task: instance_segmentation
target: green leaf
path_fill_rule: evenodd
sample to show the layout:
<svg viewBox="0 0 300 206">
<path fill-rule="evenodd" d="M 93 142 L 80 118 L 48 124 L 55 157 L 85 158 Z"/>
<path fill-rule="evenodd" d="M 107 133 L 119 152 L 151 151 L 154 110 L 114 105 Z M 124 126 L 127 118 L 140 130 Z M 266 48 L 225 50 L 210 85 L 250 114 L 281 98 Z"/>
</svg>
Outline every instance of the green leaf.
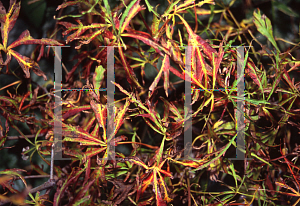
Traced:
<svg viewBox="0 0 300 206">
<path fill-rule="evenodd" d="M 93 76 L 93 83 L 95 91 L 98 97 L 100 97 L 99 94 L 99 90 L 101 87 L 102 82 L 104 78 L 104 74 L 105 70 L 102 66 L 101 64 L 100 66 L 96 67 L 95 72 Z"/>
<path fill-rule="evenodd" d="M 254 14 L 254 18 L 253 21 L 259 32 L 263 35 L 271 42 L 278 52 L 279 52 L 279 49 L 273 36 L 272 26 L 270 20 L 264 15 L 265 14 L 261 15 L 259 8 L 257 11 L 257 14 L 254 10 L 253 16 Z"/>
<path fill-rule="evenodd" d="M 207 167 L 209 165 L 220 158 L 228 149 L 234 141 L 237 136 L 236 134 L 225 147 L 221 149 L 220 153 L 214 158 L 204 164 L 203 164 L 197 168 L 193 170 L 190 171 L 193 172 L 194 172 L 202 169 Z"/>
<path fill-rule="evenodd" d="M 255 157 L 266 164 L 269 164 L 267 165 L 272 166 L 270 163 L 261 158 L 255 154 L 256 153 L 251 152 L 251 156 Z"/>
<path fill-rule="evenodd" d="M 285 4 L 275 0 L 272 1 L 273 6 L 274 6 L 279 10 L 289 16 L 295 17 L 299 17 L 300 16 L 289 7 Z"/>
<path fill-rule="evenodd" d="M 159 14 L 155 11 L 154 11 L 152 6 L 151 5 L 148 1 L 149 0 L 145 0 L 145 2 L 149 11 L 150 12 L 151 12 L 157 16 L 158 18 L 159 16 Z"/>
<path fill-rule="evenodd" d="M 165 134 L 162 141 L 157 155 L 156 158 L 157 165 L 159 165 L 160 161 L 161 163 L 163 151 L 164 147 L 164 143 L 166 138 Z"/>
<path fill-rule="evenodd" d="M 233 163 L 231 163 L 230 166 L 229 166 L 232 172 L 232 176 L 234 177 L 236 187 L 238 187 L 237 180 L 237 175 L 236 175 Z"/>
<path fill-rule="evenodd" d="M 116 31 L 116 30 L 113 19 L 111 12 L 110 6 L 108 2 L 108 0 L 104 0 L 104 4 L 110 19 L 111 23 L 113 27 L 113 30 Z"/>
<path fill-rule="evenodd" d="M 118 35 L 120 36 L 121 32 L 122 34 L 123 32 L 131 20 L 137 13 L 146 8 L 139 6 L 140 0 L 133 0 L 126 9 L 124 13 L 121 18 L 119 27 L 119 31 Z M 126 17 L 126 21 L 125 19 Z"/>
<path fill-rule="evenodd" d="M 271 104 L 266 100 L 262 100 L 250 99 L 245 97 L 231 96 L 231 98 L 235 98 L 241 100 L 245 100 L 245 101 L 256 105 L 263 104 Z"/>
</svg>

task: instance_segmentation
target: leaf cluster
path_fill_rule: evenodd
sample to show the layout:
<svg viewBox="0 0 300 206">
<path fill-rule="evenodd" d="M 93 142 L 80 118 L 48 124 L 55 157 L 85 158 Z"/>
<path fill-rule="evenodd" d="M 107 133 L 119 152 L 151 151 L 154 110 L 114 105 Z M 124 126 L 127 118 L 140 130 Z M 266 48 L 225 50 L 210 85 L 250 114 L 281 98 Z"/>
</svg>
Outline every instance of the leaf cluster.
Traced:
<svg viewBox="0 0 300 206">
<path fill-rule="evenodd" d="M 11 150 L 4 144 L 13 139 L 8 133 L 13 129 L 31 145 L 22 152 L 24 161 L 30 157 L 32 171 L 9 168 L 1 172 L 0 183 L 3 189 L 0 199 L 0 203 L 11 202 L 17 205 L 26 204 L 47 205 L 49 201 L 54 205 L 233 205 L 297 205 L 300 200 L 299 187 L 299 134 L 300 80 L 298 76 L 300 61 L 296 57 L 299 52 L 299 43 L 287 42 L 294 46 L 284 51 L 278 43 L 279 39 L 274 37 L 271 20 L 257 8 L 250 19 L 237 19 L 232 12 L 237 1 L 230 2 L 209 0 L 197 1 L 168 0 L 168 5 L 162 14 L 147 0 L 120 1 L 115 4 L 107 0 L 84 0 L 66 1 L 56 8 L 58 12 L 56 29 L 51 38 L 35 39 L 31 37 L 28 30 L 24 31 L 16 41 L 7 46 L 9 33 L 14 26 L 20 11 L 20 3 L 11 0 L 8 12 L 0 3 L 1 17 L 1 54 L 5 54 L 6 60 L 0 55 L 1 75 L 15 75 L 8 66 L 13 56 L 17 60 L 28 81 L 19 80 L 4 86 L 0 98 L 0 122 L 0 140 L 1 150 Z M 70 58 L 74 66 L 70 69 L 64 67 L 65 60 L 60 60 L 64 68 L 62 87 L 62 98 L 56 95 L 57 91 L 44 89 L 48 85 L 54 85 L 52 78 L 42 87 L 32 81 L 30 71 L 47 79 L 37 63 L 44 53 L 43 45 L 60 46 L 70 44 L 78 53 Z M 31 171 L 40 175 L 48 175 L 41 167 L 32 162 L 33 153 L 37 153 L 46 164 L 50 165 L 49 156 L 53 158 L 55 135 L 62 136 L 62 153 L 64 158 L 70 158 L 67 166 L 53 164 L 50 175 L 55 181 L 55 189 L 51 197 L 51 188 L 43 195 L 27 187 L 25 178 Z M 17 52 L 12 48 L 30 44 L 37 44 L 40 53 L 37 59 L 27 57 Z M 245 136 L 245 146 L 241 151 L 247 160 L 234 160 L 238 147 L 236 140 L 241 133 Z M 21 192 L 11 187 L 15 178 L 21 179 L 27 189 Z M 109 58 L 112 52 L 114 56 L 114 82 L 105 81 L 111 74 Z M 18 122 L 26 124 L 30 131 L 29 136 L 19 129 Z M 17 92 L 20 84 L 26 84 L 28 92 L 24 95 Z M 58 29 L 62 31 L 64 42 L 54 38 Z M 191 130 L 191 142 L 186 146 L 186 130 Z M 60 133 L 54 129 L 57 121 L 63 126 Z M 61 107 L 61 119 L 53 112 Z M 109 94 L 112 85 L 115 91 L 113 100 Z M 61 98 L 61 105 L 55 105 L 55 98 Z M 12 93 L 7 89 L 12 87 L 16 90 Z M 279 8 L 287 10 L 280 4 L 276 4 Z M 243 120 L 242 129 L 238 120 Z M 240 74 L 239 67 L 243 70 L 244 75 Z M 241 47 L 244 55 L 239 54 Z M 25 199 L 28 193 L 31 199 Z"/>
</svg>

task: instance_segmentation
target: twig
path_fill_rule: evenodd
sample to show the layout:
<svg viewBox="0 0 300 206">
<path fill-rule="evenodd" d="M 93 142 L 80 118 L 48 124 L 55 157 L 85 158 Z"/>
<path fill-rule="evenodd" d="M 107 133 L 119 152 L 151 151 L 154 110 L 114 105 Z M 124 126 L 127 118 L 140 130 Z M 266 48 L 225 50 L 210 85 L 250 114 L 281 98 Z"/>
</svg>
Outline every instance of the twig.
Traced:
<svg viewBox="0 0 300 206">
<path fill-rule="evenodd" d="M 23 177 L 25 179 L 41 178 L 46 178 L 51 176 L 49 175 L 32 175 Z M 20 177 L 16 177 L 15 180 L 22 179 Z"/>
<path fill-rule="evenodd" d="M 24 137 L 20 135 L 18 136 L 9 136 L 8 135 L 7 140 L 9 140 L 24 139 Z M 36 135 L 23 135 L 26 136 L 28 138 L 35 138 Z M 44 134 L 39 134 L 38 137 L 42 137 L 46 135 Z"/>
<path fill-rule="evenodd" d="M 30 192 L 30 193 L 34 193 L 38 191 L 40 191 L 51 188 L 52 187 L 55 185 L 55 180 L 53 179 L 49 179 L 48 181 L 37 187 L 31 189 Z"/>
<path fill-rule="evenodd" d="M 41 0 L 33 0 L 26 3 L 29 5 L 35 3 Z"/>
<path fill-rule="evenodd" d="M 190 185 L 190 181 L 188 176 L 187 180 L 187 184 L 188 194 L 188 206 L 191 206 L 191 198 Z"/>
</svg>

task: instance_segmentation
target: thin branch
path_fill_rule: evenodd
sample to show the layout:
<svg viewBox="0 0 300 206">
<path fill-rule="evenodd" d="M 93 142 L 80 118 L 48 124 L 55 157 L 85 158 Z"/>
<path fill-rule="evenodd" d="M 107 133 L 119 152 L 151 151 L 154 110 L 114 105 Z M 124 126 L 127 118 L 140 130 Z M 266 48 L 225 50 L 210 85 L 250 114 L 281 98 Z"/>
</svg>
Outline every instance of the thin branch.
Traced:
<svg viewBox="0 0 300 206">
<path fill-rule="evenodd" d="M 18 136 L 9 136 L 8 135 L 7 140 L 11 140 L 24 139 L 24 137 L 20 135 Z M 26 136 L 28 138 L 35 138 L 36 135 L 23 135 Z M 39 134 L 38 137 L 42 137 L 46 135 L 44 134 Z"/>
<path fill-rule="evenodd" d="M 52 187 L 55 185 L 55 180 L 53 179 L 51 180 L 50 178 L 48 181 L 37 187 L 31 189 L 30 192 L 31 193 L 33 194 L 34 193 L 38 191 L 40 191 L 51 188 Z"/>
<path fill-rule="evenodd" d="M 28 176 L 25 176 L 22 178 L 26 179 L 41 178 L 47 178 L 51 176 L 49 175 L 32 175 Z M 21 179 L 20 178 L 20 177 L 16 177 L 15 180 Z"/>
</svg>

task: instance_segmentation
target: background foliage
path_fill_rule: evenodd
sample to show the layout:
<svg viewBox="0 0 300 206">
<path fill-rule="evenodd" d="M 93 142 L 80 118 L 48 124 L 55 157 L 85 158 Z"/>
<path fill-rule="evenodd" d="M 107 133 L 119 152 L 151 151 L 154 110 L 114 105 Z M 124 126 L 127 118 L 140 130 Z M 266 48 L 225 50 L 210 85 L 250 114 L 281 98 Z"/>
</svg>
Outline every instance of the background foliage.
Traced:
<svg viewBox="0 0 300 206">
<path fill-rule="evenodd" d="M 298 205 L 300 200 L 299 185 L 299 109 L 300 105 L 299 86 L 299 12 L 295 10 L 300 1 L 237 1 L 214 0 L 194 1 L 162 1 L 159 5 L 151 1 L 119 1 L 97 0 L 57 1 L 30 0 L 19 2 L 12 0 L 0 3 L 1 26 L 0 115 L 1 174 L 0 178 L 1 190 L 0 203 L 48 205 Z M 55 185 L 46 190 L 33 190 L 27 185 L 37 186 L 48 180 L 35 178 L 49 178 L 51 146 L 53 142 L 53 115 L 55 98 L 53 68 L 54 52 L 44 45 L 71 45 L 62 49 L 63 80 L 62 88 L 91 89 L 90 91 L 63 91 L 62 104 L 64 157 L 70 157 L 71 161 L 56 161 L 54 169 Z M 245 127 L 246 147 L 245 156 L 251 160 L 245 161 L 229 160 L 236 155 L 236 128 L 235 111 L 236 99 L 237 52 L 234 46 L 250 46 L 245 49 Z M 91 90 L 107 87 L 107 48 L 98 46 L 115 46 L 115 120 L 114 141 L 107 132 L 106 91 Z M 186 74 L 192 78 L 192 125 L 183 126 L 187 117 L 184 113 L 184 82 Z M 191 126 L 193 131 L 193 148 L 190 160 L 183 160 L 183 129 Z M 192 46 L 192 74 L 185 73 L 185 51 L 183 46 Z M 116 145 L 116 161 L 100 159 L 108 156 L 110 144 Z"/>
</svg>

